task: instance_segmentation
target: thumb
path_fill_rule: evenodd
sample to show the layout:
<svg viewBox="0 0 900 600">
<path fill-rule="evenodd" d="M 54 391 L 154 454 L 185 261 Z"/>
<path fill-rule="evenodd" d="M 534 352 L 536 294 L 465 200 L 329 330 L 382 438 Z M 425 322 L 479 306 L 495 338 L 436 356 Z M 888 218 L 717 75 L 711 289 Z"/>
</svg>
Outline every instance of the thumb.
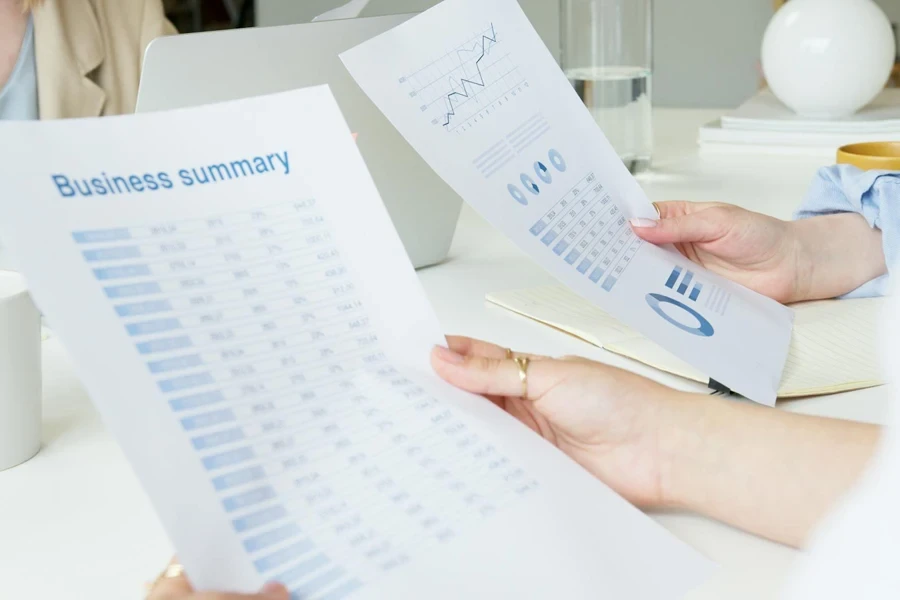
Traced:
<svg viewBox="0 0 900 600">
<path fill-rule="evenodd" d="M 722 237 L 727 229 L 726 221 L 722 219 L 717 211 L 711 209 L 704 211 L 655 220 L 637 218 L 630 221 L 633 230 L 638 237 L 654 244 L 691 243 L 699 243 L 710 242 Z"/>
<path fill-rule="evenodd" d="M 432 366 L 440 377 L 456 387 L 469 392 L 482 395 L 516 397 L 536 401 L 564 379 L 571 369 L 571 364 L 564 361 L 544 358 L 536 361 L 522 357 L 518 363 L 515 359 L 497 358 L 474 355 L 465 356 L 443 347 L 436 347 L 432 354 Z"/>
<path fill-rule="evenodd" d="M 287 588 L 280 584 L 276 583 L 269 583 L 257 594 L 250 595 L 244 594 L 231 594 L 210 592 L 189 596 L 179 596 L 178 598 L 182 600 L 290 600 L 290 593 Z M 176 598 L 172 596 L 172 600 Z"/>
<path fill-rule="evenodd" d="M 268 582 L 262 589 L 260 593 L 266 598 L 272 600 L 290 600 L 290 592 L 285 586 L 277 582 Z"/>
</svg>

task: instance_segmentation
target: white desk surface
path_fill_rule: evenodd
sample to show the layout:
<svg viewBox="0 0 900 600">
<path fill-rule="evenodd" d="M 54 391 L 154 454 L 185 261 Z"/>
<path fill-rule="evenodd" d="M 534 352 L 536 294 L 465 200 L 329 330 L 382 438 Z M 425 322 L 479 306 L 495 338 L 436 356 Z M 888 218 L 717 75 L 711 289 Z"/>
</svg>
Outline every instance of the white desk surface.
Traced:
<svg viewBox="0 0 900 600">
<path fill-rule="evenodd" d="M 0 598 L 39 600 L 115 600 L 144 598 L 142 585 L 164 566 L 171 548 L 143 492 L 116 444 L 110 438 L 73 373 L 67 355 L 52 337 L 44 347 L 44 448 L 28 463 L 0 473 Z M 465 208 L 450 256 L 444 264 L 421 271 L 421 279 L 446 331 L 485 338 L 516 349 L 555 355 L 578 354 L 625 367 L 678 387 L 691 390 L 693 385 L 606 353 L 571 337 L 486 304 L 484 297 L 490 291 L 552 283 L 549 277 L 471 211 Z M 652 199 L 722 200 L 787 219 L 802 197 L 821 160 L 800 157 L 698 157 L 695 143 L 697 126 L 718 116 L 717 111 L 655 110 L 656 140 L 655 169 L 640 180 Z M 755 599 L 774 597 L 799 553 L 694 515 L 653 513 L 653 518 L 721 565 L 716 577 L 690 595 L 690 600 Z M 782 403 L 779 409 L 880 423 L 888 399 L 885 387 L 841 395 Z"/>
</svg>

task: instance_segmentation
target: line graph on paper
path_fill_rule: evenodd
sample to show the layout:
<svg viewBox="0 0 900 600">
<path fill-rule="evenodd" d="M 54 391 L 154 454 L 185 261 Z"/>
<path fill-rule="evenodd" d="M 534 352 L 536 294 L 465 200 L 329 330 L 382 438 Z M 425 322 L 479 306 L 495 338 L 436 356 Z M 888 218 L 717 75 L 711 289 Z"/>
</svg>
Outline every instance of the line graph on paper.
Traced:
<svg viewBox="0 0 900 600">
<path fill-rule="evenodd" d="M 451 133 L 462 133 L 468 130 L 528 89 L 529 84 L 520 72 L 519 68 L 504 46 L 501 32 L 491 23 L 458 46 L 413 72 L 399 79 L 399 83 L 407 89 L 409 97 L 418 104 L 421 111 L 430 121 L 433 126 L 440 127 Z"/>
</svg>

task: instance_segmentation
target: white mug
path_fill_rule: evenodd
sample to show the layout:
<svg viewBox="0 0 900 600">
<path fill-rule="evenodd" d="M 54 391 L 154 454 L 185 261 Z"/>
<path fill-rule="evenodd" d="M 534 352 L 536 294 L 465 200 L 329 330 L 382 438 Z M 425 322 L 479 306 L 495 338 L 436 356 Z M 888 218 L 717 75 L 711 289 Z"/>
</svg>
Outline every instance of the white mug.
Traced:
<svg viewBox="0 0 900 600">
<path fill-rule="evenodd" d="M 18 274 L 8 271 L 0 271 L 0 471 L 22 464 L 38 453 L 41 442 L 42 387 L 41 382 L 41 343 L 40 314 L 29 296 L 24 279 Z"/>
</svg>

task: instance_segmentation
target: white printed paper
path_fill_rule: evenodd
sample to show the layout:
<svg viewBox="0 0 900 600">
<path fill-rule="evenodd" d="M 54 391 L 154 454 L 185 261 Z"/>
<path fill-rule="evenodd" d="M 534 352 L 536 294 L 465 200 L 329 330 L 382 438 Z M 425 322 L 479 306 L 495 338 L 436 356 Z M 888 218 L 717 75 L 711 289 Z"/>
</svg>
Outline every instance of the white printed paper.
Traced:
<svg viewBox="0 0 900 600">
<path fill-rule="evenodd" d="M 783 306 L 702 269 L 673 250 L 645 244 L 631 232 L 629 217 L 656 218 L 655 210 L 634 178 L 630 175 L 514 0 L 448 0 L 394 29 L 341 55 L 352 76 L 419 153 L 468 203 L 571 289 L 722 383 L 756 401 L 774 405 L 791 335 L 792 312 Z"/>
<path fill-rule="evenodd" d="M 0 124 L 0 235 L 13 251 L 36 299 L 69 352 L 90 395 L 137 472 L 195 585 L 199 588 L 253 592 L 269 579 L 286 583 L 296 599 L 499 598 L 676 598 L 709 573 L 709 563 L 493 404 L 444 385 L 429 368 L 429 353 L 444 337 L 329 90 L 318 88 L 203 108 L 108 119 Z"/>
</svg>

